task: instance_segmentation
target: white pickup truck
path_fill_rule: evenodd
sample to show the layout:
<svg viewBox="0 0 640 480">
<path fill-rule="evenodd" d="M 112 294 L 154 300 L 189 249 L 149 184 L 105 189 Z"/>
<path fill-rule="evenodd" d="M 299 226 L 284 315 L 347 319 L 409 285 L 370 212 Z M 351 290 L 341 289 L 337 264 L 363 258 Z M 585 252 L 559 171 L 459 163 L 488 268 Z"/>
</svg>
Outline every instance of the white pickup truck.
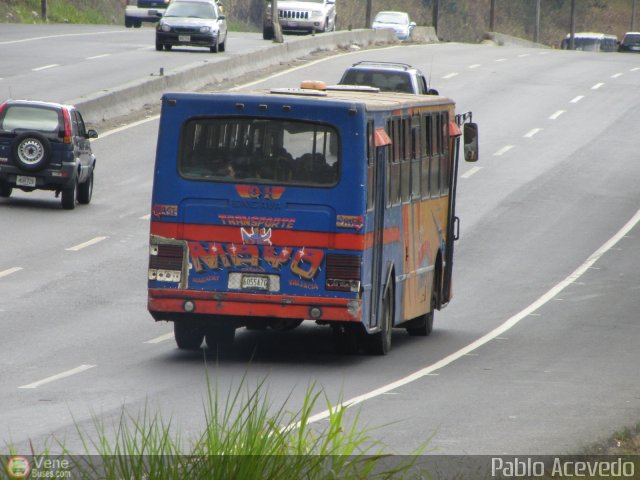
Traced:
<svg viewBox="0 0 640 480">
<path fill-rule="evenodd" d="M 334 31 L 336 27 L 337 16 L 336 11 L 335 0 L 278 0 L 278 17 L 282 30 L 286 32 L 305 32 L 309 33 Z M 271 4 L 269 3 L 266 8 L 263 20 L 263 38 L 267 40 L 273 39 L 274 33 L 271 11 Z"/>
<path fill-rule="evenodd" d="M 137 28 L 141 27 L 142 22 L 157 22 L 160 17 L 157 12 L 164 12 L 171 0 L 129 0 L 125 10 L 125 27 L 129 28 L 133 27 Z"/>
</svg>

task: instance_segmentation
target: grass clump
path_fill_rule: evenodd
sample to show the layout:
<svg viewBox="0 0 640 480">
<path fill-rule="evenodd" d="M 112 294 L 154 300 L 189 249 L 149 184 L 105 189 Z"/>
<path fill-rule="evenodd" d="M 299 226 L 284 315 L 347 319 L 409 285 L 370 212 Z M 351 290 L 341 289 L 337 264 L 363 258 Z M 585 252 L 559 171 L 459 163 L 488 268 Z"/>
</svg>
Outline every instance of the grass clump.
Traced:
<svg viewBox="0 0 640 480">
<path fill-rule="evenodd" d="M 416 457 L 392 458 L 384 452 L 384 446 L 370 437 L 370 430 L 359 427 L 359 417 L 349 423 L 345 418 L 346 405 L 333 406 L 325 399 L 326 405 L 330 412 L 328 419 L 320 424 L 311 422 L 311 413 L 323 397 L 322 392 L 314 387 L 307 388 L 302 408 L 292 412 L 287 408 L 288 397 L 278 408 L 273 409 L 263 381 L 250 389 L 244 377 L 240 385 L 221 397 L 218 388 L 209 385 L 209 393 L 204 405 L 205 423 L 202 433 L 187 443 L 170 422 L 151 412 L 147 404 L 139 414 L 133 415 L 124 410 L 111 429 L 98 416 L 93 419 L 93 431 L 89 433 L 76 427 L 87 455 L 81 457 L 72 455 L 61 445 L 64 454 L 73 460 L 73 478 L 155 480 L 194 478 L 221 479 L 308 479 L 401 479 L 410 470 Z"/>
</svg>

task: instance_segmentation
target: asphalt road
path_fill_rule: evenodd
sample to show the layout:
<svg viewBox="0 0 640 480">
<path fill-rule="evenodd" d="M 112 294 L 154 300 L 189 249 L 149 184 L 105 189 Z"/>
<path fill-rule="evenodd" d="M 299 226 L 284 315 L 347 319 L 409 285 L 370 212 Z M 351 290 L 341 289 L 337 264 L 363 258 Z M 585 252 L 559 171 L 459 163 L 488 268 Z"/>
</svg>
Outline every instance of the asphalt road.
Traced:
<svg viewBox="0 0 640 480">
<path fill-rule="evenodd" d="M 394 333 L 392 350 L 387 357 L 346 356 L 333 353 L 329 329 L 309 324 L 287 333 L 238 331 L 236 356 L 222 361 L 176 350 L 169 324 L 155 324 L 146 311 L 148 217 L 157 119 L 103 135 L 92 144 L 98 160 L 93 202 L 68 213 L 49 192 L 17 193 L 0 203 L 0 326 L 0 423 L 1 441 L 25 448 L 29 438 L 38 446 L 52 441 L 52 433 L 77 452 L 81 448 L 73 434 L 73 423 L 90 430 L 93 414 L 116 419 L 123 406 L 135 413 L 147 404 L 172 420 L 188 438 L 202 430 L 207 373 L 223 396 L 244 380 L 253 386 L 264 379 L 275 406 L 288 399 L 290 410 L 297 409 L 309 384 L 320 386 L 330 401 L 355 400 L 349 416 L 359 413 L 361 424 L 377 428 L 371 433 L 394 453 L 408 453 L 427 442 L 429 452 L 445 454 L 558 454 L 576 451 L 618 429 L 637 422 L 640 409 L 639 362 L 640 253 L 638 221 L 640 172 L 634 129 L 640 119 L 640 56 L 452 44 L 388 48 L 333 57 L 262 81 L 261 85 L 294 86 L 307 77 L 336 82 L 345 66 L 360 59 L 404 61 L 429 72 L 433 88 L 456 100 L 459 112 L 472 110 L 481 130 L 480 162 L 460 167 L 458 214 L 461 218 L 461 238 L 456 247 L 453 302 L 436 316 L 435 330 L 429 338 L 408 337 L 402 329 Z M 47 94 L 49 87 L 33 79 L 46 71 L 30 72 L 19 50 L 32 47 L 27 41 L 10 47 L 33 93 Z M 158 52 L 140 47 L 133 63 L 160 55 L 188 63 L 198 53 Z M 74 69 L 60 69 L 60 75 L 72 74 L 81 62 L 89 73 L 99 63 L 82 62 L 77 55 Z M 121 50 L 120 35 L 106 35 L 100 44 Z M 55 54 L 43 53 L 35 65 L 63 62 Z M 67 42 L 69 37 L 49 39 L 49 52 L 60 52 L 56 42 Z M 76 91 L 61 89 L 59 99 L 78 97 Z M 8 43 L 3 29 L 0 39 L 3 60 Z M 148 32 L 120 29 L 123 36 L 144 35 Z M 91 89 L 89 74 L 78 88 Z M 318 423 L 323 425 L 323 405 L 318 405 Z"/>
</svg>

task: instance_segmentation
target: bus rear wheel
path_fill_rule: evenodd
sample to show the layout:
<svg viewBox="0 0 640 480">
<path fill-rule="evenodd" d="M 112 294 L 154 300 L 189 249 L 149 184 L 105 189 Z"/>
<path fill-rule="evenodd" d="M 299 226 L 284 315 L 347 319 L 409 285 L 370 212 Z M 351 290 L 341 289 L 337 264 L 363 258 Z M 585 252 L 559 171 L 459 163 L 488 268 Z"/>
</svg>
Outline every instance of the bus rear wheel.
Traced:
<svg viewBox="0 0 640 480">
<path fill-rule="evenodd" d="M 366 335 L 364 339 L 364 348 L 366 352 L 371 355 L 386 355 L 391 348 L 391 342 L 393 323 L 393 288 L 388 288 L 382 301 L 382 315 L 380 320 L 381 324 L 380 331 L 375 333 Z"/>
<path fill-rule="evenodd" d="M 182 350 L 197 350 L 201 347 L 204 336 L 204 331 L 199 322 L 186 320 L 181 320 L 179 321 L 174 321 L 174 334 L 177 346 Z"/>
<path fill-rule="evenodd" d="M 232 353 L 235 334 L 235 325 L 225 322 L 212 325 L 208 325 L 205 332 L 205 336 L 207 347 L 210 352 L 215 353 L 219 356 L 226 356 Z"/>
</svg>

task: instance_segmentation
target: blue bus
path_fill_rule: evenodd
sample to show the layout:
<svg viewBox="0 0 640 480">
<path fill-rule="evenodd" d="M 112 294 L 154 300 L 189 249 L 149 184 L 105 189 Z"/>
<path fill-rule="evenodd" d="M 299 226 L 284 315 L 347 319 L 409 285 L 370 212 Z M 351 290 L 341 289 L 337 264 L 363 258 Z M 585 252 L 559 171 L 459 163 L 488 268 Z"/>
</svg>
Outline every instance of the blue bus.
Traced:
<svg viewBox="0 0 640 480">
<path fill-rule="evenodd" d="M 299 87 L 255 91 L 206 93 L 167 93 L 163 95 L 153 183 L 148 280 L 148 309 L 155 321 L 173 321 L 176 344 L 181 349 L 199 349 L 205 339 L 209 349 L 229 353 L 237 328 L 288 330 L 307 320 L 332 327 L 337 349 L 383 355 L 390 351 L 393 328 L 404 328 L 410 335 L 427 336 L 432 330 L 434 312 L 450 302 L 454 244 L 460 230 L 455 205 L 460 138 L 464 137 L 463 154 L 467 161 L 478 160 L 478 130 L 469 113 L 456 115 L 453 101 L 444 97 L 383 92 L 371 87 L 327 86 L 320 82 L 305 82 Z"/>
</svg>

